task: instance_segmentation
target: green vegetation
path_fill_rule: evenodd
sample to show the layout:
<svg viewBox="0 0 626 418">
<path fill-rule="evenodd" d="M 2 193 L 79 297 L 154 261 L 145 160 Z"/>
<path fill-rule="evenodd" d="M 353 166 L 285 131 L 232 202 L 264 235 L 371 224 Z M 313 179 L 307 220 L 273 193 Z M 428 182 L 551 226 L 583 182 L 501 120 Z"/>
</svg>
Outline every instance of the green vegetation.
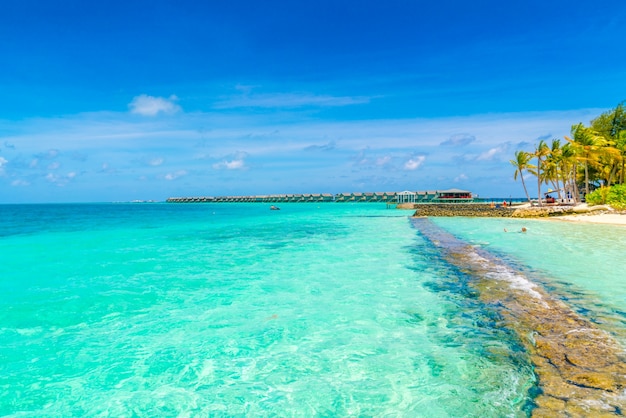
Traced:
<svg viewBox="0 0 626 418">
<path fill-rule="evenodd" d="M 618 210 L 626 210 L 626 184 L 621 184 L 619 185 L 615 185 L 608 187 L 603 187 L 596 190 L 587 195 L 586 198 L 587 203 L 591 205 L 607 204 Z"/>
<path fill-rule="evenodd" d="M 581 201 L 581 192 L 585 195 L 588 204 L 606 203 L 616 208 L 626 208 L 626 187 L 625 183 L 626 173 L 626 108 L 623 101 L 616 107 L 604 113 L 592 120 L 590 126 L 579 123 L 571 127 L 571 138 L 566 136 L 564 143 L 554 138 L 550 145 L 542 139 L 533 151 L 516 151 L 514 160 L 509 161 L 515 168 L 514 179 L 520 176 L 527 198 L 530 199 L 524 180 L 524 171 L 537 177 L 537 193 L 541 197 L 541 184 L 549 185 L 558 195 L 559 200 L 569 197 L 577 203 Z M 536 158 L 536 166 L 529 163 Z M 543 204 L 539 198 L 539 205 Z"/>
</svg>

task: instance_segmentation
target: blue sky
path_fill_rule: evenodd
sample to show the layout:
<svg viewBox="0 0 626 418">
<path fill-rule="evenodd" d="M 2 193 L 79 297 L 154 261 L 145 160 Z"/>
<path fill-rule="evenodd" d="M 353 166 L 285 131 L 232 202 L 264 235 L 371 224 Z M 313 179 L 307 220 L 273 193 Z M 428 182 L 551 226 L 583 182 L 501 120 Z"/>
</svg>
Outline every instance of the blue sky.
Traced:
<svg viewBox="0 0 626 418">
<path fill-rule="evenodd" d="M 324 193 L 464 188 L 485 197 L 523 196 L 522 183 L 514 181 L 510 160 L 517 149 L 531 150 L 540 139 L 563 138 L 574 123 L 585 122 L 626 99 L 626 56 L 623 52 L 626 23 L 626 2 L 621 0 L 587 1 L 351 1 L 106 1 L 3 1 L 0 12 L 0 203 L 122 201 L 137 199 L 163 200 L 171 196 L 204 196 L 281 193 Z"/>
</svg>

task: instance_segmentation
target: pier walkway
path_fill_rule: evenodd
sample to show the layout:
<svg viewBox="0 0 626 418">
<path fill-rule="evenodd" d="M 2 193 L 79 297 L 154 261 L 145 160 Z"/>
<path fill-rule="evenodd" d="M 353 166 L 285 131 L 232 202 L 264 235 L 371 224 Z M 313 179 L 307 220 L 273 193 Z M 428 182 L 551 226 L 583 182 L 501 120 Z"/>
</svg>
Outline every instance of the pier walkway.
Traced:
<svg viewBox="0 0 626 418">
<path fill-rule="evenodd" d="M 455 189 L 442 190 L 414 192 L 410 191 L 396 192 L 360 192 L 332 194 L 328 193 L 310 194 L 284 194 L 237 196 L 211 196 L 189 197 L 172 197 L 167 199 L 167 203 L 232 203 L 236 202 L 259 203 L 331 203 L 354 202 L 373 202 L 394 204 L 401 203 L 469 203 L 477 201 L 472 196 L 471 192 Z"/>
</svg>

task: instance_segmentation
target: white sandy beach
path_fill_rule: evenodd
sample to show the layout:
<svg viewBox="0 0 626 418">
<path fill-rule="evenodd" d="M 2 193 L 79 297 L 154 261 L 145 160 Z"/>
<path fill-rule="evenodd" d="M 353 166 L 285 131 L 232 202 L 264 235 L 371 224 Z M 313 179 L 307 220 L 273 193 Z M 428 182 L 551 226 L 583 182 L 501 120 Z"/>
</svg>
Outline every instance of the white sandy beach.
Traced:
<svg viewBox="0 0 626 418">
<path fill-rule="evenodd" d="M 592 223 L 599 224 L 610 224 L 626 226 L 626 214 L 614 213 L 601 213 L 595 214 L 578 214 L 561 216 L 557 216 L 549 218 L 550 219 L 572 222 Z"/>
<path fill-rule="evenodd" d="M 603 205 L 601 206 L 593 206 L 591 207 L 584 203 L 576 206 L 575 211 L 580 213 L 561 216 L 557 216 L 550 218 L 564 221 L 600 224 L 609 224 L 626 226 L 626 213 L 615 212 L 611 207 Z"/>
<path fill-rule="evenodd" d="M 605 224 L 626 226 L 626 211 L 619 212 L 606 205 L 598 206 L 588 206 L 587 204 L 583 203 L 578 205 L 573 209 L 576 213 L 558 216 L 552 216 L 538 219 L 572 222 L 598 224 Z M 521 208 L 527 208 L 531 206 L 528 204 L 524 204 L 518 207 Z"/>
</svg>

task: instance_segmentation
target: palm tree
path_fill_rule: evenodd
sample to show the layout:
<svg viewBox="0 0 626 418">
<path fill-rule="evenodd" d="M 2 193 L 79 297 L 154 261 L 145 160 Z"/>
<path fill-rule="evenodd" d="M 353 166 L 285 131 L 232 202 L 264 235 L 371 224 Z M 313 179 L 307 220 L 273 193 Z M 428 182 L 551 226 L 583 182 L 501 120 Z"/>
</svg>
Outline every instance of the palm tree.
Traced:
<svg viewBox="0 0 626 418">
<path fill-rule="evenodd" d="M 545 177 L 541 172 L 542 168 L 542 158 L 546 157 L 550 154 L 550 149 L 547 145 L 544 140 L 541 140 L 538 145 L 533 155 L 533 156 L 537 158 L 537 173 L 536 171 L 538 186 L 538 202 L 539 206 L 542 206 L 541 189 L 541 184 Z"/>
<path fill-rule="evenodd" d="M 579 203 L 583 183 L 585 195 L 590 192 L 590 184 L 610 186 L 614 183 L 624 184 L 626 180 L 626 100 L 615 108 L 603 113 L 592 121 L 589 128 L 580 123 L 571 127 L 571 138 L 565 137 L 567 142 L 562 146 L 560 140 L 554 139 L 550 148 L 542 139 L 533 152 L 516 151 L 514 159 L 509 161 L 516 169 L 514 178 L 520 175 L 527 198 L 530 200 L 523 176 L 524 171 L 537 176 L 539 206 L 542 205 L 541 183 L 552 184 L 559 192 L 559 198 L 563 198 L 560 193 L 561 187 Z M 537 157 L 537 166 L 530 165 L 529 161 Z"/>
<path fill-rule="evenodd" d="M 560 180 L 562 176 L 560 169 L 562 157 L 562 153 L 561 144 L 559 139 L 553 139 L 551 144 L 550 151 L 544 162 L 544 178 L 546 182 L 550 181 L 557 192 L 559 201 L 562 199 Z"/>
<path fill-rule="evenodd" d="M 524 191 L 529 202 L 532 201 L 531 200 L 526 187 L 523 174 L 524 170 L 529 171 L 536 167 L 528 163 L 532 157 L 529 153 L 522 151 L 515 151 L 515 159 L 509 161 L 516 169 L 514 173 L 514 180 L 517 180 L 518 173 L 521 179 Z"/>
<path fill-rule="evenodd" d="M 598 134 L 595 130 L 586 127 L 581 123 L 573 125 L 571 130 L 573 139 L 566 137 L 564 138 L 573 145 L 578 158 L 578 159 L 584 163 L 585 181 L 585 194 L 589 194 L 589 165 L 594 164 L 598 161 L 600 153 L 600 148 L 605 145 L 607 142 L 602 135 Z"/>
<path fill-rule="evenodd" d="M 569 192 L 576 202 L 580 202 L 576 179 L 577 167 L 577 163 L 575 151 L 570 143 L 566 143 L 561 148 L 560 152 L 561 156 L 560 161 L 560 168 L 563 178 L 563 186 L 564 190 Z"/>
</svg>

